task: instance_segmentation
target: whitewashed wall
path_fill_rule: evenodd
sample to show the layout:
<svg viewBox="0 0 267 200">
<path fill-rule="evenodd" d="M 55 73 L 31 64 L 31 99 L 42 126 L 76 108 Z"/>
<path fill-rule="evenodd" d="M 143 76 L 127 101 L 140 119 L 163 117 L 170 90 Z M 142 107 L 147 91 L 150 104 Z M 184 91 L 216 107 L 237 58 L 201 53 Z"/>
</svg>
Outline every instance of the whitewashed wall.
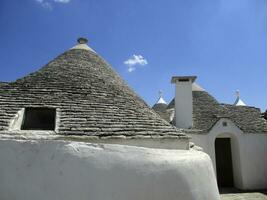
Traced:
<svg viewBox="0 0 267 200">
<path fill-rule="evenodd" d="M 7 200 L 13 199 L 20 200 L 71 200 L 75 199 L 84 200 L 177 200 L 219 200 L 219 196 L 214 173 L 210 159 L 208 155 L 202 152 L 183 150 L 169 150 L 134 147 L 123 145 L 99 144 L 92 144 L 81 142 L 47 141 L 28 141 L 0 140 L 0 200 Z"/>
<path fill-rule="evenodd" d="M 191 80 L 187 82 L 181 82 L 177 81 L 175 84 L 175 125 L 179 128 L 191 128 L 193 124 L 193 120 L 192 122 L 193 117 L 192 115 L 193 111 L 192 92 L 192 84 Z"/>
<path fill-rule="evenodd" d="M 267 188 L 267 134 L 246 134 L 241 131 L 233 122 L 227 119 L 220 119 L 216 124 L 211 130 L 208 134 L 203 134 L 199 135 L 195 134 L 189 134 L 190 137 L 192 137 L 191 141 L 202 148 L 211 158 L 216 172 L 215 145 L 215 138 L 222 137 L 231 138 L 231 144 L 233 164 L 234 180 L 235 186 L 241 189 L 262 189 Z M 223 122 L 228 122 L 226 127 L 222 126 Z"/>
<path fill-rule="evenodd" d="M 246 189 L 266 189 L 267 187 L 267 135 L 265 134 L 246 134 L 243 138 L 242 142 L 243 146 L 244 152 L 242 152 L 242 163 L 244 166 L 244 171 L 243 182 Z"/>
</svg>

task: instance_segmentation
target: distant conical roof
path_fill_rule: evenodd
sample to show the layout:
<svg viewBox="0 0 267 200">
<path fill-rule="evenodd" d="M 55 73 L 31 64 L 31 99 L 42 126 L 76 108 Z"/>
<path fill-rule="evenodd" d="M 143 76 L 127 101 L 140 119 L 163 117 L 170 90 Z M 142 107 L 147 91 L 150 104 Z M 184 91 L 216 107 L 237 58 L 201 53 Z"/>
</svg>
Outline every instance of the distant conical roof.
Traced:
<svg viewBox="0 0 267 200">
<path fill-rule="evenodd" d="M 157 101 L 152 107 L 152 109 L 158 112 L 164 112 L 166 110 L 167 106 L 167 104 L 163 97 L 162 92 L 160 89 L 159 93 L 159 97 Z"/>
<path fill-rule="evenodd" d="M 263 113 L 262 114 L 263 118 L 267 120 L 267 110 Z"/>
<path fill-rule="evenodd" d="M 159 92 L 159 97 L 157 102 L 155 103 L 158 104 L 167 104 L 163 97 L 163 93 L 161 89 Z"/>
<path fill-rule="evenodd" d="M 240 98 L 240 93 L 237 89 L 236 94 L 236 99 L 234 103 L 235 106 L 245 106 L 247 105 L 243 102 L 245 101 L 241 101 L 243 100 Z"/>
<path fill-rule="evenodd" d="M 161 104 L 159 103 L 163 104 L 167 104 L 165 100 L 164 101 L 163 97 L 160 97 L 156 103 L 157 104 Z"/>
<path fill-rule="evenodd" d="M 52 107 L 57 108 L 58 118 L 57 133 L 67 135 L 86 135 L 102 137 L 107 136 L 124 136 L 128 137 L 137 136 L 165 136 L 169 135 L 181 137 L 187 137 L 178 130 L 159 117 L 120 77 L 107 62 L 102 59 L 95 51 L 86 44 L 86 39 L 81 38 L 76 46 L 62 54 L 50 62 L 38 71 L 16 81 L 1 87 L 0 92 L 0 131 L 8 130 L 10 122 L 22 108 L 34 106 L 35 107 Z"/>
</svg>

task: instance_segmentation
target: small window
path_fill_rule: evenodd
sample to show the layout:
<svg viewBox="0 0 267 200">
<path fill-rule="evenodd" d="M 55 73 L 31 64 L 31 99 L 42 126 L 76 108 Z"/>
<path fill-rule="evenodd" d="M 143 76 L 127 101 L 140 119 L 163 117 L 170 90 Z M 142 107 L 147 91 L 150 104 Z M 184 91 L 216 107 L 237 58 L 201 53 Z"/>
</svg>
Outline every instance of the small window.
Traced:
<svg viewBox="0 0 267 200">
<path fill-rule="evenodd" d="M 55 129 L 56 109 L 52 108 L 25 108 L 24 116 L 23 121 L 21 128 L 23 130 L 53 130 Z"/>
</svg>

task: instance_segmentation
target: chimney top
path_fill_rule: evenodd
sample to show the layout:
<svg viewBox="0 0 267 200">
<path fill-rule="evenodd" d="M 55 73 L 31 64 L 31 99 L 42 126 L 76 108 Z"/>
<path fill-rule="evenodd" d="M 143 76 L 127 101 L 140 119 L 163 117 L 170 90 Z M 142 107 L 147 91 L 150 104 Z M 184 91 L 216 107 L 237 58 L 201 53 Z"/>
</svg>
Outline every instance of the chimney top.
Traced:
<svg viewBox="0 0 267 200">
<path fill-rule="evenodd" d="M 196 80 L 197 76 L 173 76 L 171 80 L 171 83 L 184 82 L 189 82 L 190 81 L 192 83 Z"/>
<path fill-rule="evenodd" d="M 88 39 L 81 37 L 79 38 L 78 38 L 77 42 L 80 44 L 87 44 L 88 43 Z"/>
</svg>

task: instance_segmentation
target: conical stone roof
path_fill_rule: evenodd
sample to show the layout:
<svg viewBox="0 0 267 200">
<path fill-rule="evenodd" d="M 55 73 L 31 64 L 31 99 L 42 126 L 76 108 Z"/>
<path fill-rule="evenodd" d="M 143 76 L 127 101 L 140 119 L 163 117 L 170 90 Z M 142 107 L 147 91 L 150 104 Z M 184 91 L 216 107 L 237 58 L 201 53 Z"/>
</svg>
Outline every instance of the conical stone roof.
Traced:
<svg viewBox="0 0 267 200">
<path fill-rule="evenodd" d="M 121 136 L 132 137 L 137 136 L 154 137 L 187 137 L 181 131 L 170 125 L 157 114 L 131 89 L 127 85 L 113 69 L 110 65 L 106 62 L 90 48 L 85 48 L 87 44 L 82 44 L 82 48 L 76 47 L 65 52 L 50 62 L 38 71 L 16 81 L 0 86 L 0 132 L 8 131 L 12 120 L 21 109 L 28 107 L 52 107 L 57 109 L 58 124 L 57 125 L 57 134 L 70 135 L 84 135 L 101 137 L 108 136 Z"/>
</svg>

